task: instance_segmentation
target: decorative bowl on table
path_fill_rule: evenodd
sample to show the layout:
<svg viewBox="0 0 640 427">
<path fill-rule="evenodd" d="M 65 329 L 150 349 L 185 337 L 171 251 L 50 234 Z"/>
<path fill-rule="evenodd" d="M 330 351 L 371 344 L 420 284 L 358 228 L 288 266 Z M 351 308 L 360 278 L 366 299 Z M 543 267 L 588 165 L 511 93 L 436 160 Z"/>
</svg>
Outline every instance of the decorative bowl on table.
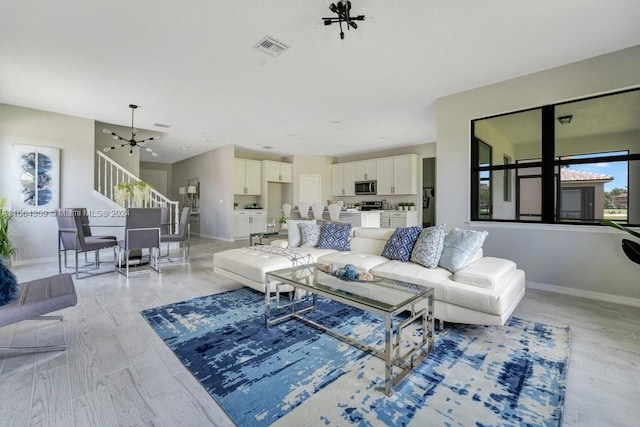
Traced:
<svg viewBox="0 0 640 427">
<path fill-rule="evenodd" d="M 325 273 L 346 281 L 371 282 L 376 280 L 374 276 L 370 273 L 366 272 L 358 272 L 354 265 L 350 264 L 345 264 L 345 266 L 341 268 L 334 264 L 327 264 L 317 263 L 316 268 Z"/>
</svg>

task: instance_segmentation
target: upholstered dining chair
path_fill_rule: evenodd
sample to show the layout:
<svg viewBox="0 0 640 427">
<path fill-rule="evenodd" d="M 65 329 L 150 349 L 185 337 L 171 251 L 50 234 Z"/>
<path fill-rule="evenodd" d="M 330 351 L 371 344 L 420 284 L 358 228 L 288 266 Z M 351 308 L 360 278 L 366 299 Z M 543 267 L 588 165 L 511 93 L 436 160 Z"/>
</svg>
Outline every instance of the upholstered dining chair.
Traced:
<svg viewBox="0 0 640 427">
<path fill-rule="evenodd" d="M 284 203 L 282 207 L 283 213 L 287 219 L 290 219 L 291 215 L 292 205 L 288 203 Z"/>
<path fill-rule="evenodd" d="M 320 223 L 324 222 L 323 215 L 324 209 L 324 205 L 320 203 L 313 203 L 311 207 L 314 218 Z"/>
<path fill-rule="evenodd" d="M 299 213 L 301 218 L 304 219 L 310 219 L 309 214 L 310 204 L 307 202 L 299 202 L 298 207 Z"/>
<path fill-rule="evenodd" d="M 82 208 L 64 208 L 56 210 L 56 215 L 58 226 L 58 255 L 59 273 L 62 273 L 62 256 L 64 253 L 64 267 L 69 268 L 67 261 L 67 251 L 73 251 L 75 258 L 75 270 L 76 278 L 80 279 L 80 273 L 85 273 L 89 275 L 98 274 L 100 263 L 99 250 L 117 246 L 117 241 L 115 236 L 91 236 L 86 210 Z M 94 259 L 94 263 L 84 266 L 93 265 L 96 267 L 91 270 L 97 271 L 93 274 L 88 270 L 79 270 L 78 253 L 86 253 L 91 251 L 95 252 Z"/>
<path fill-rule="evenodd" d="M 332 222 L 341 222 L 339 218 L 341 210 L 341 206 L 337 204 L 329 204 L 328 209 L 331 223 Z"/>
<path fill-rule="evenodd" d="M 163 266 L 180 264 L 189 262 L 190 242 L 190 223 L 191 207 L 183 207 L 180 218 L 178 233 L 161 233 L 161 243 L 167 243 L 167 255 L 168 263 L 163 263 Z M 175 242 L 179 243 L 182 249 L 182 261 L 175 261 L 168 257 L 169 253 L 169 245 Z"/>
<path fill-rule="evenodd" d="M 161 208 L 129 208 L 126 218 L 125 229 L 125 237 L 123 241 L 118 242 L 118 248 L 116 265 L 120 273 L 129 277 L 130 273 L 130 267 L 133 263 L 139 261 L 139 265 L 143 264 L 144 249 L 148 250 L 148 261 L 150 268 L 160 273 L 160 261 L 161 221 Z M 135 254 L 135 259 L 131 256 Z"/>
</svg>

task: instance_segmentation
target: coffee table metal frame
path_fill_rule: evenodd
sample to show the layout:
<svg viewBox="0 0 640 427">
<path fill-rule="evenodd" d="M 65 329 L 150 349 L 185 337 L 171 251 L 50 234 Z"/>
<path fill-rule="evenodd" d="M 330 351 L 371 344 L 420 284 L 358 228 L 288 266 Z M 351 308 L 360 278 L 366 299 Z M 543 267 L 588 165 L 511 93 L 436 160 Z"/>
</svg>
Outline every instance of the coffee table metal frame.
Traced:
<svg viewBox="0 0 640 427">
<path fill-rule="evenodd" d="M 385 362 L 385 375 L 384 392 L 389 396 L 393 394 L 394 387 L 433 350 L 434 334 L 434 319 L 433 315 L 434 293 L 433 288 L 424 287 L 405 282 L 379 278 L 372 282 L 346 282 L 325 273 L 311 264 L 266 273 L 265 287 L 271 282 L 277 282 L 275 295 L 265 292 L 265 326 L 268 327 L 289 319 L 295 319 L 318 329 L 348 344 L 370 353 Z M 383 351 L 362 342 L 353 337 L 345 335 L 307 318 L 303 314 L 317 308 L 317 295 L 380 315 L 384 318 L 385 334 L 385 345 Z M 406 298 L 399 303 L 391 304 L 375 297 L 376 293 L 366 296 L 350 293 L 349 284 L 357 284 L 358 288 L 373 290 L 382 284 L 392 292 L 398 292 L 402 295 L 406 294 Z M 409 345 L 406 351 L 402 353 L 402 330 L 416 322 L 420 322 L 422 327 L 422 339 Z M 281 303 L 280 285 L 292 286 L 306 291 L 306 296 L 302 299 L 288 299 Z M 275 309 L 281 310 L 286 309 L 287 313 L 274 318 L 271 311 Z M 418 310 L 417 305 L 427 299 L 427 306 Z M 402 312 L 408 312 L 408 316 L 398 317 Z M 304 308 L 297 308 L 304 304 Z"/>
</svg>

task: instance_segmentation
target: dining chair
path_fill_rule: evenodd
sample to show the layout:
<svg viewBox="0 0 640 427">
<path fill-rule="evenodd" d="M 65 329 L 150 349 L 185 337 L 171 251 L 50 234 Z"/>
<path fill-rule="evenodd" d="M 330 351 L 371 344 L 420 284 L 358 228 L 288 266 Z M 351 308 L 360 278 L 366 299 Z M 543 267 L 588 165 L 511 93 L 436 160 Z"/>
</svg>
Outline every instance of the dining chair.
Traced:
<svg viewBox="0 0 640 427">
<path fill-rule="evenodd" d="M 331 223 L 332 222 L 341 222 L 339 218 L 341 210 L 341 206 L 337 204 L 329 204 L 328 209 Z"/>
<path fill-rule="evenodd" d="M 309 214 L 310 204 L 307 202 L 299 202 L 298 208 L 300 216 L 303 219 L 310 219 Z"/>
<path fill-rule="evenodd" d="M 68 266 L 67 251 L 73 251 L 75 259 L 75 269 L 76 279 L 81 279 L 79 273 L 85 273 L 89 275 L 101 274 L 105 272 L 95 273 L 90 273 L 90 270 L 80 270 L 79 265 L 78 254 L 94 251 L 94 263 L 85 265 L 86 268 L 90 265 L 96 266 L 91 270 L 98 271 L 100 264 L 99 250 L 107 248 L 116 247 L 118 242 L 114 236 L 94 236 L 90 235 L 90 228 L 88 224 L 88 217 L 86 213 L 86 209 L 80 208 L 63 208 L 56 210 L 56 217 L 58 225 L 58 255 L 59 273 L 62 273 L 62 256 L 64 253 L 64 268 L 71 268 Z"/>
<path fill-rule="evenodd" d="M 282 207 L 283 213 L 288 220 L 291 216 L 292 205 L 288 203 L 284 203 Z"/>
<path fill-rule="evenodd" d="M 323 215 L 324 209 L 324 205 L 320 203 L 313 203 L 311 207 L 314 218 L 320 223 L 324 222 Z"/>
<path fill-rule="evenodd" d="M 190 244 L 190 223 L 191 207 L 184 207 L 181 213 L 178 233 L 161 233 L 161 243 L 167 243 L 167 255 L 168 263 L 163 263 L 163 266 L 183 264 L 189 262 Z M 177 242 L 182 249 L 182 261 L 175 261 L 168 257 L 170 244 Z"/>
<path fill-rule="evenodd" d="M 148 250 L 148 263 L 151 269 L 161 273 L 160 261 L 161 219 L 161 208 L 129 208 L 127 213 L 125 227 L 125 239 L 119 242 L 118 241 L 116 266 L 119 272 L 129 278 L 130 272 L 130 267 L 134 262 L 140 266 L 145 264 L 144 257 L 144 250 Z"/>
</svg>

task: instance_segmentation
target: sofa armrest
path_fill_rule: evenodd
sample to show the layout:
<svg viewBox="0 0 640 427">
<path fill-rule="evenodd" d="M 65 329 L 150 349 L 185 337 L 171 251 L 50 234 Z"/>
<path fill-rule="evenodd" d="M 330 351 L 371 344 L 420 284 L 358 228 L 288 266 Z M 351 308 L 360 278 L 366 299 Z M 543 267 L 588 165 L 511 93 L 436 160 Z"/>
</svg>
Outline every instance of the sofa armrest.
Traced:
<svg viewBox="0 0 640 427">
<path fill-rule="evenodd" d="M 495 289 L 500 280 L 509 273 L 516 270 L 516 264 L 512 261 L 504 259 L 491 257 L 483 257 L 473 262 L 464 268 L 457 271 L 453 276 L 454 281 L 487 289 Z"/>
</svg>

